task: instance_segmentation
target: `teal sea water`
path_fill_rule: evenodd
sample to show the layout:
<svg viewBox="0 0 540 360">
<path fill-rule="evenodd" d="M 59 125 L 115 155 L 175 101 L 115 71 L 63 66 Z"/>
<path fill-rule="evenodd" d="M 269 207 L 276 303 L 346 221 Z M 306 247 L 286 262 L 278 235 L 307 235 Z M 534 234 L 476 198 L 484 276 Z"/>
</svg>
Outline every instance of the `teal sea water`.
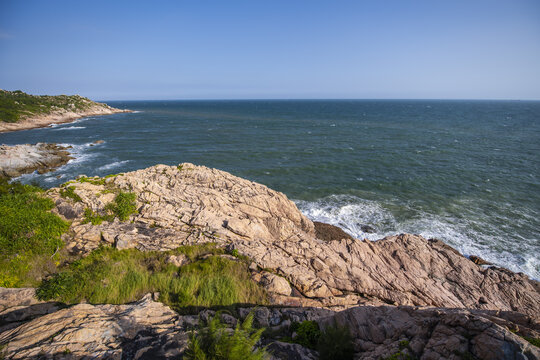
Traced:
<svg viewBox="0 0 540 360">
<path fill-rule="evenodd" d="M 356 237 L 375 240 L 387 235 L 408 232 L 442 239 L 466 254 L 478 255 L 496 264 L 540 279 L 540 102 L 510 101 L 372 101 L 368 100 L 312 101 L 159 101 L 109 102 L 113 106 L 134 109 L 135 113 L 85 118 L 75 122 L 47 128 L 0 134 L 0 144 L 52 142 L 72 145 L 76 159 L 54 173 L 24 175 L 22 181 L 36 181 L 48 187 L 60 184 L 80 174 L 97 175 L 130 171 L 162 163 L 171 165 L 187 162 L 218 168 L 267 185 L 288 195 L 309 218 L 337 225 Z M 377 231 L 373 234 L 363 233 L 361 225 L 372 225 Z M 91 146 L 95 140 L 105 140 L 103 144 Z"/>
</svg>

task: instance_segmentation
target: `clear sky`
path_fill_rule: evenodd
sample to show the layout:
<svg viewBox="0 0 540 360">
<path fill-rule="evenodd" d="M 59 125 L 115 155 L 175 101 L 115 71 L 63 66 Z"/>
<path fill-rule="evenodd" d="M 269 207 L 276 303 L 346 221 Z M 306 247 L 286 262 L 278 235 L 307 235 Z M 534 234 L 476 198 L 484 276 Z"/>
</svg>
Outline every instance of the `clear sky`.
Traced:
<svg viewBox="0 0 540 360">
<path fill-rule="evenodd" d="M 540 0 L 475 1 L 446 0 L 300 1 L 290 0 L 194 1 L 64 1 L 0 0 L 0 88 L 11 90 L 20 89 L 33 94 L 80 94 L 97 100 L 136 99 L 372 98 L 540 99 Z"/>
</svg>

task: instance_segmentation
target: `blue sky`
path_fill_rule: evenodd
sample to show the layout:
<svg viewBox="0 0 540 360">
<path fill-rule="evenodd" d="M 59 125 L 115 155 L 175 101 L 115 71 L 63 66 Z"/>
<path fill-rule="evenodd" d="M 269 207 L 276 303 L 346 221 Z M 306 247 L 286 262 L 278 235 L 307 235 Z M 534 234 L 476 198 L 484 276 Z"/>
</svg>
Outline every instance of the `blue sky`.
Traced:
<svg viewBox="0 0 540 360">
<path fill-rule="evenodd" d="M 540 0 L 444 1 L 278 1 L 62 1 L 0 0 L 0 88 L 39 94 L 80 94 L 98 100 L 133 99 L 370 98 L 513 99 L 540 99 Z"/>
</svg>

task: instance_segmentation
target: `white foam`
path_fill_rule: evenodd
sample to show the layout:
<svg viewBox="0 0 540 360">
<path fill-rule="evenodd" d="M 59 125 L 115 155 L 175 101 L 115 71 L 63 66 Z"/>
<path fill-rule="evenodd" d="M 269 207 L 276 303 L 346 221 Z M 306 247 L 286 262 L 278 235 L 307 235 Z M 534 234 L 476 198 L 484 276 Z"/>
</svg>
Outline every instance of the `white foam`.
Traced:
<svg viewBox="0 0 540 360">
<path fill-rule="evenodd" d="M 75 158 L 70 160 L 65 166 L 67 167 L 73 165 L 80 164 L 94 158 L 97 154 L 89 154 L 85 151 L 92 146 L 99 146 L 100 144 L 89 143 L 81 144 L 73 144 L 63 143 L 58 145 L 65 147 L 70 147 L 66 150 Z"/>
<path fill-rule="evenodd" d="M 63 127 L 55 129 L 55 131 L 68 130 L 73 130 L 84 129 L 87 127 L 77 126 L 70 126 L 68 127 Z"/>
<path fill-rule="evenodd" d="M 392 214 L 387 211 L 377 202 L 368 200 L 361 199 L 357 197 L 344 195 L 333 195 L 314 202 L 300 201 L 296 201 L 298 208 L 311 220 L 324 222 L 340 227 L 345 231 L 356 238 L 363 239 L 376 240 L 389 234 L 385 233 L 382 229 L 392 226 L 396 222 Z M 367 233 L 361 230 L 363 225 L 368 225 L 373 226 L 377 229 L 377 233 Z"/>
<path fill-rule="evenodd" d="M 97 167 L 97 171 L 101 171 L 108 170 L 121 166 L 131 161 L 129 160 L 125 160 L 123 161 L 119 161 L 108 164 L 105 165 L 98 168 Z"/>
<path fill-rule="evenodd" d="M 312 202 L 306 201 L 295 201 L 299 209 L 309 218 L 314 221 L 319 221 L 338 226 L 351 235 L 359 239 L 378 240 L 386 236 L 407 233 L 419 234 L 426 238 L 439 238 L 454 247 L 464 255 L 477 255 L 492 263 L 516 272 L 522 272 L 534 279 L 540 279 L 540 260 L 537 255 L 539 249 L 533 245 L 536 242 L 525 239 L 516 240 L 517 233 L 512 240 L 494 225 L 469 218 L 455 218 L 449 215 L 436 215 L 425 213 L 400 222 L 379 202 L 346 195 L 333 195 Z M 362 232 L 362 225 L 374 226 L 377 232 L 373 234 Z M 474 229 L 483 229 L 481 232 Z"/>
</svg>

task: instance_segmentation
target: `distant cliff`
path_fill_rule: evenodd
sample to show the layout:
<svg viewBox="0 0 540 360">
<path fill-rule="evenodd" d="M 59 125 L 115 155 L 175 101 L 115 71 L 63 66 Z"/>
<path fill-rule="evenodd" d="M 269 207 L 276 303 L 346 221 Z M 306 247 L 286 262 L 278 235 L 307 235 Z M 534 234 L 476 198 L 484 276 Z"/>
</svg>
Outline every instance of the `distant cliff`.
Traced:
<svg viewBox="0 0 540 360">
<path fill-rule="evenodd" d="M 71 121 L 75 119 L 88 116 L 103 115 L 131 111 L 113 108 L 105 104 L 92 101 L 87 98 L 76 95 L 69 96 L 65 95 L 52 96 L 44 95 L 39 96 L 27 94 L 19 90 L 15 91 L 0 90 L 0 132 L 4 132 L 43 127 L 47 126 L 54 123 L 62 123 Z"/>
</svg>

